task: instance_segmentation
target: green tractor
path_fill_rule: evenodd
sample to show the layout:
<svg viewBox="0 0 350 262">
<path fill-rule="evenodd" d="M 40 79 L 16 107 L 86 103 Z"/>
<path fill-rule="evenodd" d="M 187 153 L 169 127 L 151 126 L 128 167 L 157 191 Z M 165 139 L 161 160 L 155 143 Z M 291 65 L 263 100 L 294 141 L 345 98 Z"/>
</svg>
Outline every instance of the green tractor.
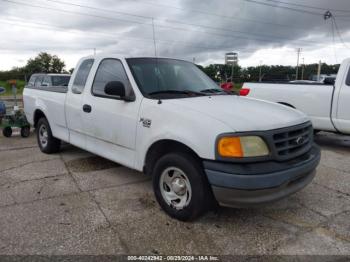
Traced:
<svg viewBox="0 0 350 262">
<path fill-rule="evenodd" d="M 14 128 L 20 128 L 20 133 L 23 138 L 29 137 L 30 133 L 30 125 L 27 120 L 23 111 L 19 110 L 19 109 L 17 105 L 16 95 L 15 97 L 15 104 L 11 113 L 7 113 L 6 111 L 6 107 L 5 102 L 0 100 L 0 127 L 2 130 L 3 135 L 6 137 L 11 137 L 13 129 Z M 0 87 L 0 93 L 3 88 Z"/>
</svg>

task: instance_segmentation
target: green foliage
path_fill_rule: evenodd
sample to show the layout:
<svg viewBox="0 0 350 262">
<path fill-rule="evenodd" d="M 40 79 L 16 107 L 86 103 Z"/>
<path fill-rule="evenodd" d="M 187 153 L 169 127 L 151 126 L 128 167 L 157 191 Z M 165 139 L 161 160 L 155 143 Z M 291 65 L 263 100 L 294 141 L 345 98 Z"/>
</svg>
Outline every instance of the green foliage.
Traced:
<svg viewBox="0 0 350 262">
<path fill-rule="evenodd" d="M 63 61 L 55 55 L 51 55 L 45 52 L 41 52 L 43 53 L 39 53 L 39 55 L 32 59 L 32 58 L 28 60 L 27 65 L 24 67 L 24 71 L 29 75 L 36 73 L 62 73 L 66 71 L 64 71 L 65 65 L 64 61 Z"/>
<path fill-rule="evenodd" d="M 260 69 L 263 80 L 276 80 L 285 81 L 294 80 L 296 72 L 296 67 L 292 66 L 288 66 L 274 65 L 270 66 L 266 65 L 262 65 L 261 68 L 259 66 L 243 68 L 239 66 L 235 66 L 233 69 L 233 81 L 236 83 L 240 83 L 248 81 L 259 81 Z M 230 65 L 216 64 L 211 64 L 205 67 L 199 67 L 210 77 L 217 82 L 226 82 L 231 76 L 231 72 L 232 68 Z M 307 80 L 312 75 L 317 74 L 318 64 L 310 64 L 304 66 L 304 72 L 303 79 Z M 336 74 L 339 69 L 340 64 L 334 65 L 328 65 L 323 62 L 321 73 L 324 74 Z M 300 66 L 298 79 L 301 79 L 302 66 Z"/>
<path fill-rule="evenodd" d="M 20 80 L 20 88 L 22 82 L 24 83 L 32 74 L 37 73 L 66 73 L 65 69 L 65 65 L 64 61 L 59 58 L 55 55 L 47 54 L 49 53 L 41 52 L 34 58 L 29 59 L 24 67 L 14 68 L 10 70 L 6 71 L 0 71 L 0 80 L 5 82 L 11 79 L 15 79 Z"/>
<path fill-rule="evenodd" d="M 10 84 L 6 81 L 0 81 L 0 86 L 5 88 L 6 90 L 6 92 L 5 93 L 0 95 L 5 96 L 10 96 L 14 93 L 12 93 L 12 88 Z M 25 86 L 25 81 L 21 80 L 17 80 L 17 94 L 22 94 L 24 86 Z"/>
</svg>

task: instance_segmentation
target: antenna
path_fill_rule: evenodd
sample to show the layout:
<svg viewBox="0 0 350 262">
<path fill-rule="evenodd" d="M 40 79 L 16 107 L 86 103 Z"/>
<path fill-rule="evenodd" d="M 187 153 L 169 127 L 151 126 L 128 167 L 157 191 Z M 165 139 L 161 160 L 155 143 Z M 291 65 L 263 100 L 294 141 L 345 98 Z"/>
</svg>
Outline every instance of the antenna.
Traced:
<svg viewBox="0 0 350 262">
<path fill-rule="evenodd" d="M 154 19 L 152 16 L 152 22 L 153 36 L 154 48 L 154 52 L 156 58 L 157 56 L 157 52 L 156 41 L 155 30 Z"/>
</svg>

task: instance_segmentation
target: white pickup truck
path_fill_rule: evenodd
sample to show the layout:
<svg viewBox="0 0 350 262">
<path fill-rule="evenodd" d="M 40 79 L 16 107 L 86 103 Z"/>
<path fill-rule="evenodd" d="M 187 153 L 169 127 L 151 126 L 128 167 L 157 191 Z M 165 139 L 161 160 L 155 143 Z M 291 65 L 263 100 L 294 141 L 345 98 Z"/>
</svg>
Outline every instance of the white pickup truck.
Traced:
<svg viewBox="0 0 350 262">
<path fill-rule="evenodd" d="M 299 190 L 308 184 L 313 178 L 320 159 L 320 150 L 313 142 L 313 128 L 308 118 L 302 113 L 281 105 L 237 96 L 223 91 L 208 77 L 192 63 L 168 58 L 127 58 L 111 55 L 98 55 L 81 59 L 78 64 L 70 80 L 67 90 L 58 90 L 29 86 L 24 89 L 24 101 L 26 117 L 36 129 L 38 144 L 43 153 L 55 153 L 59 151 L 61 140 L 101 156 L 152 176 L 154 193 L 160 206 L 171 216 L 181 220 L 193 219 L 207 210 L 211 205 L 217 203 L 227 206 L 250 206 L 265 203 L 285 197 Z"/>
<path fill-rule="evenodd" d="M 296 84 L 290 83 L 286 84 L 266 83 L 244 83 L 241 94 L 251 97 L 278 103 L 295 108 L 307 114 L 311 119 L 313 126 L 316 131 L 326 131 L 344 134 L 350 134 L 350 59 L 345 59 L 341 65 L 336 78 L 335 83 L 325 81 L 325 84 Z"/>
</svg>

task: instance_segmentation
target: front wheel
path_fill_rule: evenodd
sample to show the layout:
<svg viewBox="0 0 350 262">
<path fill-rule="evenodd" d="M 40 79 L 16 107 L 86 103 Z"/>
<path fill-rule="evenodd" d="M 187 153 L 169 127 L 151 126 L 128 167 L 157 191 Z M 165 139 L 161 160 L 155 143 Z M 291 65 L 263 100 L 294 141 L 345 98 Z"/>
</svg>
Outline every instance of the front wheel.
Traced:
<svg viewBox="0 0 350 262">
<path fill-rule="evenodd" d="M 4 136 L 7 137 L 11 137 L 12 135 L 12 128 L 8 126 L 2 129 L 4 130 L 2 131 Z"/>
<path fill-rule="evenodd" d="M 53 137 L 51 129 L 49 124 L 46 118 L 42 117 L 44 118 L 39 119 L 37 126 L 37 139 L 40 150 L 44 153 L 45 153 L 49 154 L 58 152 L 60 149 L 60 140 L 54 137 Z"/>
<path fill-rule="evenodd" d="M 157 201 L 165 212 L 172 217 L 182 221 L 192 220 L 204 213 L 211 203 L 211 192 L 202 167 L 197 159 L 191 155 L 186 153 L 170 153 L 158 159 L 153 171 L 153 187 Z"/>
</svg>

